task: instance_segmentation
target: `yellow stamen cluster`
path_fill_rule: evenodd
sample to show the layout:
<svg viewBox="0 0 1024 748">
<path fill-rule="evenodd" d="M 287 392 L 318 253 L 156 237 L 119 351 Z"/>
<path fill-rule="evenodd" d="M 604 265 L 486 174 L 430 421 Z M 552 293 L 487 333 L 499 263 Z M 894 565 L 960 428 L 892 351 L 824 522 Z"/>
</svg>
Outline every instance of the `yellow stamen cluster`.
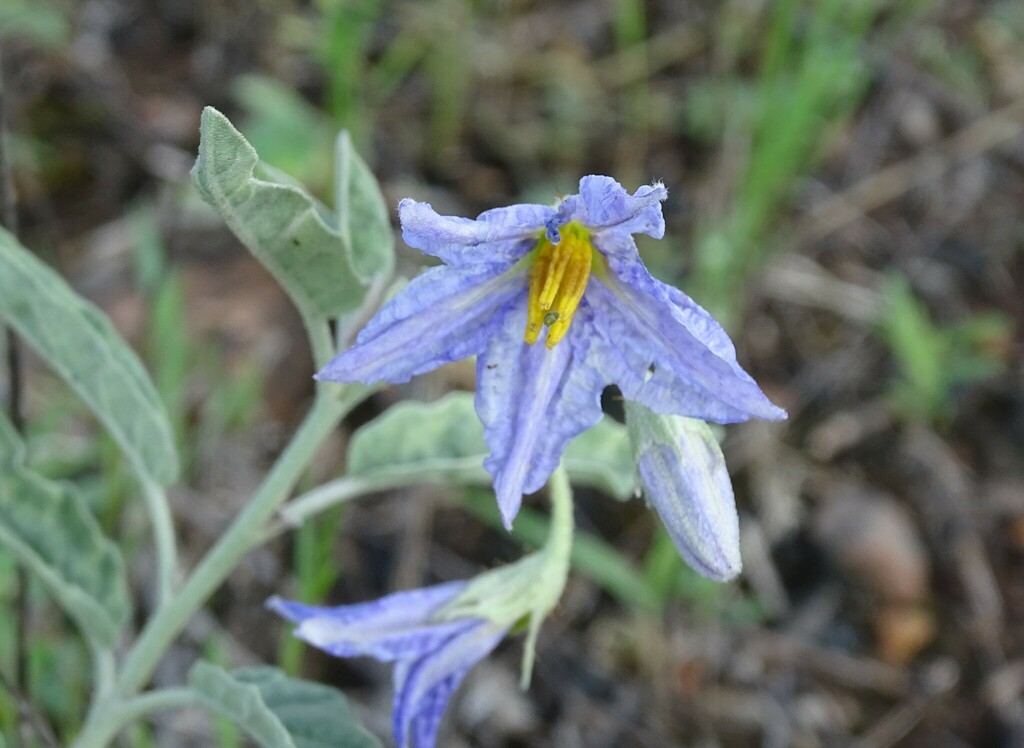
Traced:
<svg viewBox="0 0 1024 748">
<path fill-rule="evenodd" d="M 549 328 L 545 346 L 551 350 L 567 333 L 589 280 L 593 259 L 593 249 L 587 230 L 574 222 L 561 228 L 561 240 L 555 245 L 545 237 L 540 240 L 530 275 L 527 324 L 524 338 L 526 343 L 532 345 L 538 340 L 542 325 Z"/>
</svg>

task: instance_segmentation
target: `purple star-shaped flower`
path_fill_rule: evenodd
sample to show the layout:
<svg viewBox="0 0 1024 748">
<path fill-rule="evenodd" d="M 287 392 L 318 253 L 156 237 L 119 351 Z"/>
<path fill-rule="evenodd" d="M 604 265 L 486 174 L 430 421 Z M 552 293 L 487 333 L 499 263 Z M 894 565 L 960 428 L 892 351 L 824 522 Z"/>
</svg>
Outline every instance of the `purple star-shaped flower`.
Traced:
<svg viewBox="0 0 1024 748">
<path fill-rule="evenodd" d="M 405 198 L 398 207 L 406 243 L 440 259 L 443 264 L 423 272 L 379 312 L 358 335 L 355 346 L 337 356 L 317 375 L 320 380 L 399 383 L 458 359 L 478 355 L 477 409 L 491 453 L 484 465 L 491 474 L 504 522 L 510 527 L 524 495 L 540 489 L 554 470 L 568 441 L 601 419 L 600 394 L 607 384 L 617 384 L 624 396 L 660 414 L 673 414 L 721 423 L 786 418 L 738 364 L 731 340 L 714 319 L 684 293 L 651 277 L 639 256 L 632 234 L 643 233 L 661 239 L 665 227 L 660 204 L 668 195 L 661 183 L 641 187 L 632 195 L 609 176 L 582 177 L 577 194 L 566 197 L 555 207 L 526 204 L 486 211 L 475 220 L 439 215 L 428 205 Z"/>
<path fill-rule="evenodd" d="M 316 607 L 277 598 L 268 601 L 268 607 L 289 620 L 299 624 L 293 634 L 336 657 L 369 656 L 384 662 L 394 662 L 393 735 L 398 748 L 433 748 L 441 719 L 451 696 L 471 668 L 494 649 L 507 632 L 507 627 L 479 618 L 464 618 L 447 621 L 436 621 L 436 614 L 465 588 L 466 582 L 460 581 L 388 595 L 374 602 L 336 607 Z"/>
</svg>

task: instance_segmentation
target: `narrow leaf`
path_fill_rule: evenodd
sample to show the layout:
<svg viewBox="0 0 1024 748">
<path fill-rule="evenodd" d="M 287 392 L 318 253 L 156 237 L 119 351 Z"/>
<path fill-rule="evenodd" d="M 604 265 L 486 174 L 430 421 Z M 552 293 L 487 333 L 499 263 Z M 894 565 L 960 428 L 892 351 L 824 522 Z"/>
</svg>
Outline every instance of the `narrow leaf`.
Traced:
<svg viewBox="0 0 1024 748">
<path fill-rule="evenodd" d="M 15 329 L 56 371 L 94 412 L 135 465 L 155 482 L 164 485 L 172 483 L 178 475 L 178 462 L 170 423 L 155 388 L 137 356 L 119 335 L 103 313 L 75 293 L 59 275 L 22 247 L 12 235 L 0 228 L 0 319 Z"/>
<path fill-rule="evenodd" d="M 192 179 L 203 198 L 216 209 L 239 239 L 275 277 L 303 312 L 323 317 L 333 317 L 358 306 L 375 276 L 391 270 L 390 244 L 386 252 L 372 253 L 364 247 L 354 251 L 348 226 L 340 229 L 334 216 L 305 190 L 274 170 L 261 165 L 257 153 L 225 116 L 208 106 L 203 112 L 200 125 L 201 139 L 198 158 L 192 171 Z M 358 189 L 361 196 L 367 189 L 361 176 Z M 357 171 L 350 153 L 347 162 L 353 172 Z M 366 230 L 380 232 L 375 224 Z M 360 242 L 364 228 L 359 226 Z"/>
<path fill-rule="evenodd" d="M 491 479 L 481 465 L 487 453 L 482 426 L 476 414 L 471 393 L 455 392 L 431 403 L 408 401 L 398 404 L 355 433 L 349 447 L 349 475 L 393 475 L 412 474 L 421 479 L 448 480 L 489 485 Z M 634 464 L 625 427 L 606 417 L 597 426 L 581 435 L 569 445 L 564 454 L 564 463 L 574 481 L 598 488 L 617 498 L 626 499 L 633 495 L 636 482 Z"/>
<path fill-rule="evenodd" d="M 345 697 L 338 690 L 316 683 L 290 678 L 277 668 L 260 667 L 237 670 L 230 673 L 210 663 L 198 661 L 189 673 L 189 684 L 207 708 L 230 719 L 266 748 L 379 748 L 380 742 L 361 726 L 352 712 Z"/>
<path fill-rule="evenodd" d="M 129 617 L 130 609 L 127 584 L 122 559 L 115 545 L 105 537 L 81 498 L 71 485 L 53 482 L 26 468 L 23 463 L 24 447 L 10 422 L 0 414 L 0 543 L 39 577 L 54 598 L 83 631 L 102 646 L 113 647 Z"/>
</svg>

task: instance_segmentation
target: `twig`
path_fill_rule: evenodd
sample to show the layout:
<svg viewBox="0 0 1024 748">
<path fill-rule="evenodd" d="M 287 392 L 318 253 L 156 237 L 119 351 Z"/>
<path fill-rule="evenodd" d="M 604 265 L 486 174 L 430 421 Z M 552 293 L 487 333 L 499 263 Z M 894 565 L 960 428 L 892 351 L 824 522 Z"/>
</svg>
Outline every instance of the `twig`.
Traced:
<svg viewBox="0 0 1024 748">
<path fill-rule="evenodd" d="M 745 566 L 746 578 L 751 585 L 759 602 L 771 618 L 783 618 L 791 610 L 791 601 L 776 567 L 771 558 L 769 544 L 760 521 L 750 517 L 741 524 L 741 539 L 742 555 L 747 562 Z"/>
<path fill-rule="evenodd" d="M 14 189 L 11 167 L 8 155 L 6 111 L 6 90 L 4 85 L 3 68 L 3 51 L 0 47 L 0 211 L 0 219 L 7 230 L 13 234 L 17 234 L 18 230 L 16 208 L 16 195 Z"/>
<path fill-rule="evenodd" d="M 972 497 L 976 495 L 966 471 L 948 445 L 928 428 L 918 425 L 908 427 L 897 464 L 908 479 L 908 496 L 916 503 L 927 520 L 932 541 L 941 551 L 941 557 L 957 575 L 962 586 L 967 608 L 963 623 L 966 637 L 982 658 L 983 667 L 990 669 L 1005 664 L 1002 637 L 1005 614 L 1005 606 L 986 546 L 972 514 Z"/>
<path fill-rule="evenodd" d="M 828 649 L 810 640 L 789 634 L 781 634 L 763 630 L 752 638 L 752 646 L 761 656 L 772 661 L 797 663 L 821 676 L 851 688 L 861 689 L 897 699 L 906 699 L 912 690 L 912 678 L 906 670 L 871 658 Z"/>
<path fill-rule="evenodd" d="M 16 198 L 8 147 L 8 131 L 6 117 L 6 91 L 4 83 L 3 51 L 0 47 L 0 224 L 13 235 L 17 235 L 18 229 Z M 5 344 L 9 382 L 7 411 L 12 424 L 21 433 L 24 429 L 24 420 L 22 410 L 22 384 L 19 342 L 10 334 L 5 331 L 6 338 Z"/>
<path fill-rule="evenodd" d="M 880 292 L 867 286 L 842 280 L 828 271 L 812 258 L 797 255 L 780 257 L 765 269 L 761 282 L 761 289 L 768 297 L 790 304 L 831 311 L 850 321 L 863 326 L 874 325 L 883 311 L 883 301 Z"/>
<path fill-rule="evenodd" d="M 22 692 L 0 672 L 0 684 L 9 694 L 16 704 L 20 718 L 30 725 L 36 736 L 47 748 L 59 748 L 59 744 L 53 731 L 44 718 Z"/>
<path fill-rule="evenodd" d="M 17 569 L 15 608 L 16 627 L 14 683 L 9 685 L 4 677 L 4 685 L 16 700 L 19 713 L 33 728 L 40 740 L 49 745 L 57 745 L 52 733 L 42 716 L 35 711 L 31 703 L 23 694 L 27 692 L 29 683 L 27 633 L 29 628 L 28 587 L 28 573 L 20 564 Z M 0 224 L 13 235 L 17 235 L 18 229 L 15 192 L 9 155 L 6 113 L 6 89 L 4 83 L 3 50 L 0 47 Z M 8 331 L 3 329 L 3 346 L 7 351 L 8 392 L 7 413 L 12 424 L 19 433 L 24 431 L 24 420 L 22 408 L 22 393 L 23 389 L 21 359 L 19 341 Z"/>
<path fill-rule="evenodd" d="M 812 242 L 820 240 L 905 193 L 921 180 L 923 175 L 936 176 L 947 170 L 953 162 L 974 158 L 1024 133 L 1024 99 L 1018 99 L 1010 104 L 977 120 L 940 143 L 936 148 L 914 156 L 882 169 L 859 181 L 842 193 L 832 197 L 815 207 L 797 233 L 803 241 Z"/>
<path fill-rule="evenodd" d="M 937 660 L 927 666 L 919 676 L 919 691 L 895 706 L 887 713 L 853 745 L 857 748 L 889 748 L 900 743 L 919 723 L 932 713 L 948 704 L 948 700 L 954 693 L 960 682 L 960 670 L 953 660 Z"/>
</svg>

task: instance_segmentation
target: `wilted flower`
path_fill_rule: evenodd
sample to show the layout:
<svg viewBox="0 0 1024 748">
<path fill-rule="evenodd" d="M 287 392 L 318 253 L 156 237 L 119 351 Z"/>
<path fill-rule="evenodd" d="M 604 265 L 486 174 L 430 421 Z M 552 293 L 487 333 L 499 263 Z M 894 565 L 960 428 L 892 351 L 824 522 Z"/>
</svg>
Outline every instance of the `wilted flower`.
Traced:
<svg viewBox="0 0 1024 748">
<path fill-rule="evenodd" d="M 682 558 L 701 575 L 717 581 L 726 581 L 738 575 L 742 568 L 738 519 L 732 487 L 722 451 L 709 426 L 703 421 L 675 416 L 658 416 L 641 405 L 626 401 L 626 417 L 637 466 L 647 499 L 658 514 Z"/>
<path fill-rule="evenodd" d="M 273 598 L 267 604 L 273 611 L 298 624 L 295 635 L 330 654 L 340 657 L 369 656 L 384 662 L 394 662 L 393 735 L 399 748 L 433 748 L 441 719 L 451 696 L 472 667 L 491 652 L 506 634 L 508 627 L 480 618 L 470 617 L 445 620 L 438 614 L 466 588 L 467 582 L 454 582 L 426 588 L 391 594 L 373 602 L 335 607 L 319 607 Z"/>
<path fill-rule="evenodd" d="M 491 453 L 484 464 L 492 475 L 503 519 L 510 526 L 525 494 L 538 490 L 553 472 L 568 441 L 601 419 L 600 394 L 607 384 L 617 384 L 624 396 L 655 411 L 720 422 L 784 418 L 786 413 L 769 402 L 752 378 L 738 365 L 730 338 L 708 313 L 680 291 L 653 278 L 640 259 L 632 234 L 641 232 L 660 239 L 665 229 L 660 204 L 668 194 L 661 184 L 647 185 L 630 195 L 610 177 L 588 176 L 580 180 L 579 193 L 565 198 L 554 207 L 526 204 L 488 210 L 475 220 L 437 215 L 427 204 L 405 199 L 398 205 L 405 242 L 445 263 L 421 274 L 379 312 L 358 335 L 356 345 L 335 358 L 318 375 L 322 380 L 399 383 L 449 362 L 478 354 L 477 408 Z"/>
</svg>

